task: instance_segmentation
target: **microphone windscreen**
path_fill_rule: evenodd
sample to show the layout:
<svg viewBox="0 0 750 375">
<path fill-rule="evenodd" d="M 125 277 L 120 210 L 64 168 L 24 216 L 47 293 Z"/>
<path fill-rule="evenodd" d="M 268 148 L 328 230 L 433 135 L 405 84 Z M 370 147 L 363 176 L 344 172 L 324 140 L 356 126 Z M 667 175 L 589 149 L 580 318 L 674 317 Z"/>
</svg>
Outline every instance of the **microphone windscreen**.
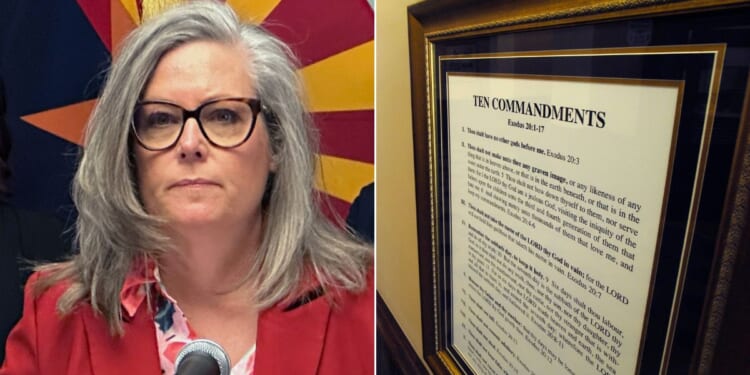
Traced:
<svg viewBox="0 0 750 375">
<path fill-rule="evenodd" d="M 186 344 L 179 352 L 175 362 L 175 375 L 229 375 L 231 367 L 230 361 L 228 356 L 221 346 L 211 340 L 201 339 Z"/>
</svg>

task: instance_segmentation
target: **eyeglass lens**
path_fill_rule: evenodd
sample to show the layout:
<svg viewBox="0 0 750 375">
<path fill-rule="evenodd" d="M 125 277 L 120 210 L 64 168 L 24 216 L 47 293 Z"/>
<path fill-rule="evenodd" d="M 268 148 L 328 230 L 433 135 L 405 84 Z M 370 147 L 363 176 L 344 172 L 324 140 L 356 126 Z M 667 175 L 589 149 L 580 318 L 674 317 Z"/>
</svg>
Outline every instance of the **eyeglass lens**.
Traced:
<svg viewBox="0 0 750 375">
<path fill-rule="evenodd" d="M 233 147 L 238 145 L 246 139 L 254 124 L 256 114 L 248 102 L 240 100 L 221 100 L 207 103 L 197 109 L 198 115 L 198 120 L 204 134 L 212 144 L 223 147 Z M 163 149 L 170 147 L 177 142 L 185 122 L 194 113 L 174 104 L 159 102 L 146 102 L 138 106 L 134 115 L 134 130 L 138 139 L 144 147 L 154 150 Z"/>
</svg>

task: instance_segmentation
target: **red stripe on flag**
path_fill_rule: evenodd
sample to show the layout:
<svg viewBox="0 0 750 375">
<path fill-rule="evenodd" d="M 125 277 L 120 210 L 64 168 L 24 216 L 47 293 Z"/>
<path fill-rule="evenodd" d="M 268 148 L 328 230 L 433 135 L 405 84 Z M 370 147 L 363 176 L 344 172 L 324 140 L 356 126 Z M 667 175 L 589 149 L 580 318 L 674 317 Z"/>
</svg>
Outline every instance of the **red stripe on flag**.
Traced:
<svg viewBox="0 0 750 375">
<path fill-rule="evenodd" d="M 345 1 L 333 0 L 310 0 L 306 1 L 281 1 L 264 21 L 263 25 L 293 48 L 304 67 L 308 65 L 373 39 L 374 31 L 373 10 L 365 0 L 349 0 Z"/>
<path fill-rule="evenodd" d="M 321 112 L 313 113 L 314 121 L 321 134 L 321 154 L 350 159 L 368 163 L 374 163 L 374 110 L 362 110 L 360 111 Z"/>
<path fill-rule="evenodd" d="M 77 2 L 92 26 L 108 51 L 112 52 L 111 37 L 111 15 L 110 1 L 92 0 L 77 0 Z"/>
</svg>

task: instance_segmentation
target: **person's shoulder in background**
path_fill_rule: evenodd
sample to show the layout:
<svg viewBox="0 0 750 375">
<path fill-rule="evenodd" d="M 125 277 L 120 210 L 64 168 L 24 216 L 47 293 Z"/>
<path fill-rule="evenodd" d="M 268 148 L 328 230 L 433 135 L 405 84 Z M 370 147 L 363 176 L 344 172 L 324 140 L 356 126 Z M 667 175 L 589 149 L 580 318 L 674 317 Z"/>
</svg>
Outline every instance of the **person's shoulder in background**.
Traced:
<svg viewBox="0 0 750 375">
<path fill-rule="evenodd" d="M 357 234 L 365 241 L 372 243 L 374 239 L 374 181 L 361 189 L 359 194 L 353 201 L 346 219 L 347 226 Z"/>
<path fill-rule="evenodd" d="M 15 208 L 0 202 L 0 301 L 3 301 L 3 307 L 0 311 L 0 364 L 3 360 L 5 355 L 5 341 L 10 330 L 20 319 L 23 306 L 23 287 L 32 271 L 32 262 L 48 262 L 63 259 L 68 253 L 67 241 L 64 240 L 64 226 L 55 216 Z"/>
<path fill-rule="evenodd" d="M 43 262 L 56 261 L 61 259 L 68 254 L 68 247 L 62 222 L 53 215 L 20 209 L 0 203 L 0 240 L 4 249 L 17 250 L 14 255 L 18 259 Z M 26 271 L 24 280 L 30 275 L 30 271 Z M 8 250 L 3 252 L 5 256 L 10 255 Z"/>
</svg>

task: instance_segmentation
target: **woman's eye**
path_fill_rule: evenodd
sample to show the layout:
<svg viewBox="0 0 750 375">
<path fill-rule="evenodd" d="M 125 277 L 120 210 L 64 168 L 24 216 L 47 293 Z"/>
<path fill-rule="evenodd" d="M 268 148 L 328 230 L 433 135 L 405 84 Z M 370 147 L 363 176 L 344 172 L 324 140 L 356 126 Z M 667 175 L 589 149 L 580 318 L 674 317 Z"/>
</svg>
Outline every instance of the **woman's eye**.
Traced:
<svg viewBox="0 0 750 375">
<path fill-rule="evenodd" d="M 238 122 L 238 115 L 234 111 L 226 109 L 219 109 L 212 112 L 211 113 L 208 119 L 209 121 L 214 122 L 228 124 L 232 124 Z"/>
<path fill-rule="evenodd" d="M 166 126 L 175 124 L 179 122 L 175 116 L 169 113 L 163 112 L 156 112 L 148 115 L 148 125 L 156 127 L 162 126 Z"/>
</svg>

